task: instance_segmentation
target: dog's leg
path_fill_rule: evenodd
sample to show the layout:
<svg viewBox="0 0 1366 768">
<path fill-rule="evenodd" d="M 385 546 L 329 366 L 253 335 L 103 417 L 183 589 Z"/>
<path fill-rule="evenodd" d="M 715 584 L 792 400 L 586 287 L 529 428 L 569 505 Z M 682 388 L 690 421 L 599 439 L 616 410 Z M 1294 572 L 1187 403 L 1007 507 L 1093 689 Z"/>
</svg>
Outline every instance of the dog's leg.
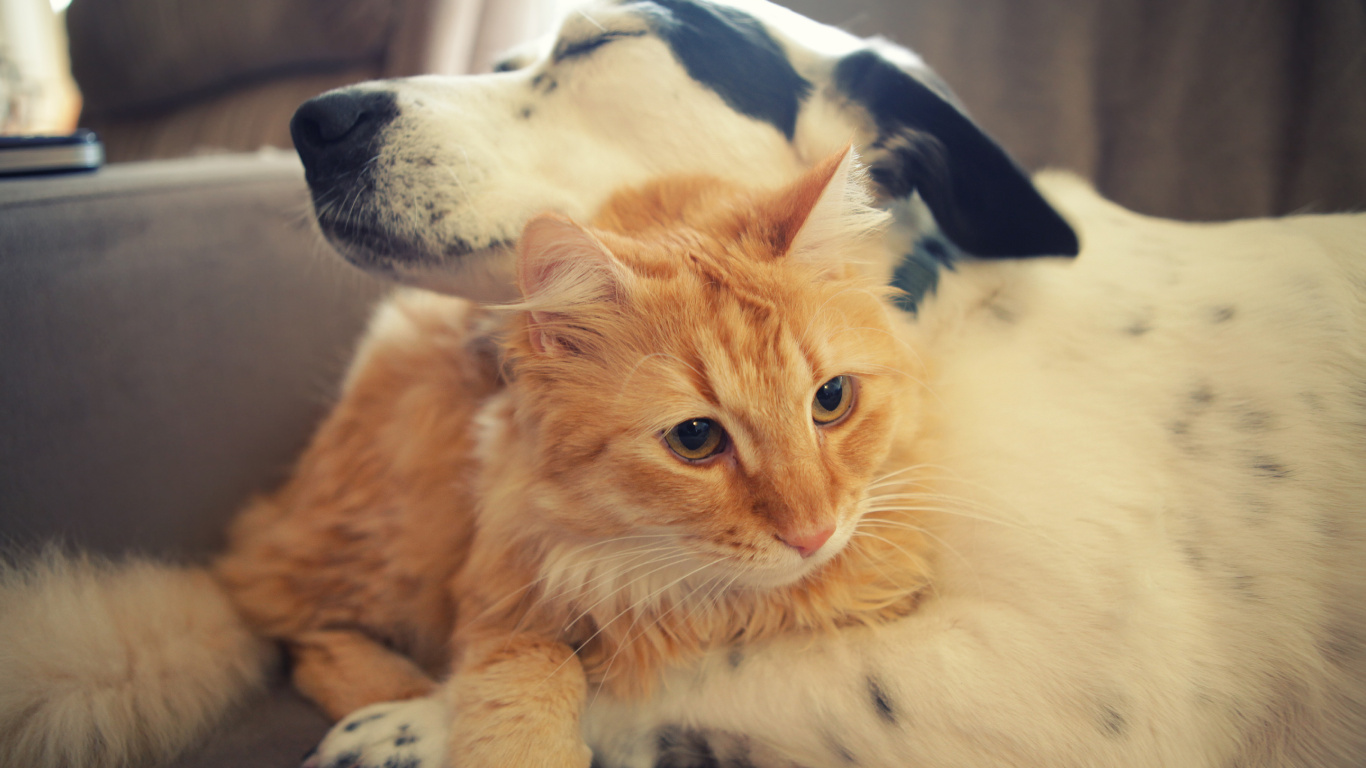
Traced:
<svg viewBox="0 0 1366 768">
<path fill-rule="evenodd" d="M 286 641 L 293 663 L 292 677 L 295 686 L 302 694 L 316 703 L 331 719 L 338 720 L 361 708 L 375 703 L 413 698 L 430 694 L 436 687 L 436 683 L 409 659 L 394 652 L 357 631 L 336 630 L 307 632 Z"/>
</svg>

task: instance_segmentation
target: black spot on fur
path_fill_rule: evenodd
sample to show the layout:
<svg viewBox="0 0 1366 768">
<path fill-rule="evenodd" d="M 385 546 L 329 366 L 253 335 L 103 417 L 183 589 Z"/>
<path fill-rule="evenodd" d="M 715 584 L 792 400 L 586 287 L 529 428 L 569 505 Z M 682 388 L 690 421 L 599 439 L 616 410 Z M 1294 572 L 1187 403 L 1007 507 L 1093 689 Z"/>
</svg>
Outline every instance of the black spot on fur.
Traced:
<svg viewBox="0 0 1366 768">
<path fill-rule="evenodd" d="M 705 735 L 695 731 L 673 726 L 662 728 L 657 732 L 656 745 L 658 752 L 654 768 L 722 768 Z"/>
<path fill-rule="evenodd" d="M 868 692 L 877 713 L 884 721 L 890 724 L 898 724 L 897 715 L 891 699 L 877 679 L 871 676 L 866 679 Z"/>
<path fill-rule="evenodd" d="M 1216 306 L 1209 310 L 1210 321 L 1214 324 L 1221 324 L 1231 321 L 1236 315 L 1236 308 L 1232 306 Z"/>
<path fill-rule="evenodd" d="M 343 729 L 346 732 L 353 732 L 363 725 L 383 717 L 383 714 L 374 714 L 348 723 Z"/>
<path fill-rule="evenodd" d="M 524 120 L 531 118 L 535 111 L 530 107 L 523 107 L 519 113 L 519 117 Z"/>
<path fill-rule="evenodd" d="M 1012 311 L 997 303 L 990 303 L 985 308 L 1000 322 L 1007 325 L 1014 324 L 1017 320 L 1016 315 Z"/>
<path fill-rule="evenodd" d="M 727 662 L 732 670 L 739 668 L 743 662 L 745 657 L 743 651 L 738 648 L 734 648 L 727 654 Z"/>
<path fill-rule="evenodd" d="M 1210 385 L 1204 384 L 1193 390 L 1189 396 L 1190 402 L 1194 407 L 1202 408 L 1211 404 L 1216 396 Z"/>
<path fill-rule="evenodd" d="M 1271 413 L 1264 411 L 1249 411 L 1240 415 L 1237 422 L 1237 428 L 1242 431 L 1255 433 L 1268 431 L 1274 428 L 1274 417 Z"/>
<path fill-rule="evenodd" d="M 1110 705 L 1102 706 L 1101 731 L 1108 736 L 1114 738 L 1122 737 L 1126 733 L 1128 725 L 1125 717 L 1118 709 Z"/>
<path fill-rule="evenodd" d="M 1281 463 L 1272 457 L 1266 456 L 1261 456 L 1254 458 L 1251 467 L 1256 474 L 1267 478 L 1282 479 L 1289 478 L 1292 472 Z"/>
<path fill-rule="evenodd" d="M 838 759 L 846 764 L 853 765 L 857 765 L 858 761 L 854 754 L 837 738 L 831 734 L 827 733 L 824 737 L 824 741 L 828 750 Z"/>
<path fill-rule="evenodd" d="M 518 54 L 504 58 L 493 64 L 492 71 L 498 73 L 510 72 L 522 69 L 528 66 L 533 60 L 525 54 Z"/>
<path fill-rule="evenodd" d="M 394 746 L 405 746 L 416 742 L 419 740 L 417 736 L 409 735 L 400 735 L 394 739 Z"/>
<path fill-rule="evenodd" d="M 902 292 L 893 298 L 898 307 L 908 312 L 915 312 L 923 298 L 937 289 L 941 267 L 953 268 L 959 257 L 950 244 L 937 237 L 929 236 L 917 240 L 914 251 L 903 258 L 894 271 L 891 283 Z"/>
<path fill-rule="evenodd" d="M 1306 408 L 1315 413 L 1322 413 L 1325 409 L 1322 399 L 1317 393 L 1311 392 L 1304 392 L 1299 394 L 1299 398 Z"/>
<path fill-rule="evenodd" d="M 1025 172 L 954 104 L 921 80 L 893 65 L 874 51 L 865 49 L 842 58 L 833 72 L 835 87 L 870 111 L 879 133 L 865 153 L 873 180 L 891 197 L 904 197 L 919 191 L 945 235 L 966 252 L 985 257 L 1015 257 L 1039 255 L 1076 256 L 1080 247 L 1075 233 L 1063 218 L 1041 197 Z"/>
<path fill-rule="evenodd" d="M 1330 625 L 1322 630 L 1323 634 L 1318 643 L 1320 652 L 1329 662 L 1337 666 L 1350 667 L 1366 653 L 1366 642 L 1360 634 L 1360 630 L 1344 625 Z"/>
<path fill-rule="evenodd" d="M 1229 575 L 1229 582 L 1233 591 L 1243 598 L 1255 602 L 1263 600 L 1257 589 L 1255 577 L 1250 574 L 1240 572 Z"/>
<path fill-rule="evenodd" d="M 382 768 L 420 768 L 421 763 L 420 760 L 414 757 L 406 757 L 402 758 L 395 756 L 389 756 L 382 765 Z"/>
<path fill-rule="evenodd" d="M 360 763 L 361 755 L 360 751 L 348 751 L 339 755 L 331 762 L 326 764 L 325 768 L 354 768 Z"/>
<path fill-rule="evenodd" d="M 801 103 L 811 91 L 811 84 L 797 73 L 780 47 L 757 20 L 742 12 L 700 0 L 654 0 L 645 4 L 658 36 L 669 44 L 675 56 L 694 80 L 714 90 L 733 110 L 773 125 L 791 141 Z"/>
<path fill-rule="evenodd" d="M 1200 571 L 1204 570 L 1207 559 L 1202 550 L 1191 544 L 1187 544 L 1182 547 L 1183 555 L 1189 565 L 1195 570 Z"/>
<path fill-rule="evenodd" d="M 1137 337 L 1144 336 L 1153 330 L 1152 322 L 1150 318 L 1138 318 L 1124 328 L 1124 333 L 1130 336 Z"/>
</svg>

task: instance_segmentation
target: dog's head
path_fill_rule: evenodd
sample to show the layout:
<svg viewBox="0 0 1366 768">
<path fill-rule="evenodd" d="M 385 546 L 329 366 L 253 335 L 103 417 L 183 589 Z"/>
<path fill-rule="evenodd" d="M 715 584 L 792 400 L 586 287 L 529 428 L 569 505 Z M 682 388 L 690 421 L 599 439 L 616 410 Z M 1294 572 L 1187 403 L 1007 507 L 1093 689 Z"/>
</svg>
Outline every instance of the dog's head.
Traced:
<svg viewBox="0 0 1366 768">
<path fill-rule="evenodd" d="M 490 75 L 415 78 L 367 83 L 327 93 L 303 104 L 291 124 L 322 230 L 339 252 L 358 266 L 406 282 L 480 299 L 502 299 L 512 294 L 513 245 L 527 219 L 547 209 L 587 220 L 615 189 L 665 174 L 713 174 L 757 185 L 778 186 L 852 139 L 858 145 L 885 203 L 922 198 L 943 233 L 965 252 L 980 256 L 1075 255 L 1077 238 L 1012 160 L 967 118 L 935 76 L 912 53 L 880 41 L 864 41 L 760 0 L 599 0 L 568 15 L 556 35 L 512 54 Z"/>
</svg>

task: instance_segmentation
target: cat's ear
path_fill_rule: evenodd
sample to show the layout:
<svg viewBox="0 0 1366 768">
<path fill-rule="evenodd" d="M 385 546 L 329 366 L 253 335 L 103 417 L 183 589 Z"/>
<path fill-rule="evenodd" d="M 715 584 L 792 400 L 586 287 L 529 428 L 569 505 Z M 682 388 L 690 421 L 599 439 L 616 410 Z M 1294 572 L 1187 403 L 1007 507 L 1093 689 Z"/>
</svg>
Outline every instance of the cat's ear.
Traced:
<svg viewBox="0 0 1366 768">
<path fill-rule="evenodd" d="M 530 311 L 529 339 L 533 348 L 544 353 L 557 354 L 578 349 L 573 339 L 575 310 L 602 303 L 616 301 L 621 287 L 621 269 L 606 247 L 590 232 L 568 218 L 555 214 L 540 214 L 525 225 L 519 244 L 518 281 L 524 299 L 520 306 Z"/>
<path fill-rule="evenodd" d="M 790 201 L 792 216 L 788 223 L 790 241 L 786 251 L 788 257 L 838 270 L 848 263 L 845 259 L 848 247 L 862 239 L 882 232 L 890 218 L 888 212 L 872 207 L 872 196 L 868 190 L 866 170 L 858 163 L 857 155 L 852 146 L 825 159 L 786 190 L 785 197 Z"/>
</svg>

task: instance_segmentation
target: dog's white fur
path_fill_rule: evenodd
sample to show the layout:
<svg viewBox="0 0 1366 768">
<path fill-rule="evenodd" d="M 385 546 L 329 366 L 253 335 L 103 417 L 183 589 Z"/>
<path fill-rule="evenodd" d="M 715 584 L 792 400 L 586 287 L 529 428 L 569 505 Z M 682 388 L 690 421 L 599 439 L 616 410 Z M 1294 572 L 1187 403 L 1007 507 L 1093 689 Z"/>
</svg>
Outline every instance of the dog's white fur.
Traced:
<svg viewBox="0 0 1366 768">
<path fill-rule="evenodd" d="M 731 750 L 758 765 L 969 766 L 1356 766 L 1366 754 L 1366 514 L 1366 216 L 1191 225 L 1142 218 L 1104 202 L 1074 179 L 1049 176 L 1039 184 L 1082 233 L 1080 259 L 960 264 L 916 317 L 936 364 L 935 395 L 948 420 L 928 473 L 947 491 L 923 502 L 942 548 L 934 595 L 916 615 L 876 631 L 852 630 L 836 638 L 771 642 L 680 670 L 645 705 L 595 697 L 584 732 L 606 766 L 646 766 L 656 757 L 660 728 L 708 733 L 716 754 Z M 617 39 L 592 56 L 550 68 L 544 43 L 521 72 L 462 79 L 420 78 L 395 84 L 401 108 L 372 171 L 372 197 L 318 201 L 320 216 L 361 209 L 417 250 L 438 257 L 460 241 L 475 249 L 456 260 L 394 267 L 403 280 L 487 299 L 508 296 L 510 256 L 498 243 L 514 239 L 526 217 L 548 208 L 585 218 L 614 188 L 664 173 L 704 172 L 775 185 L 849 140 L 868 141 L 867 117 L 827 87 L 832 57 L 866 44 L 757 0 L 744 0 L 814 87 L 791 143 L 773 126 L 733 113 L 715 93 L 691 80 L 662 42 L 649 36 Z M 255 678 L 260 649 L 235 637 L 212 585 L 178 571 L 148 574 L 158 618 L 104 612 L 126 589 L 113 573 L 56 564 L 42 578 L 10 572 L 0 585 L 5 626 L 0 629 L 0 765 L 101 765 L 71 734 L 104 734 L 107 763 L 175 753 Z M 367 767 L 399 755 L 432 765 L 433 755 L 394 753 L 396 727 L 442 728 L 441 701 L 427 700 L 358 713 L 323 743 L 317 763 L 357 749 Z M 96 689 L 111 669 L 133 698 L 47 707 L 59 681 L 80 678 Z M 604 4 L 566 22 L 561 39 L 581 39 L 605 28 L 628 30 L 639 18 Z M 899 206 L 903 227 L 888 240 L 888 257 L 906 252 L 906 235 L 922 222 Z M 50 595 L 95 595 L 85 609 L 44 613 Z M 183 651 L 127 656 L 157 638 L 179 638 Z M 133 723 L 153 734 L 146 749 L 119 745 Z M 559 81 L 550 93 L 532 85 L 547 70 Z M 222 631 L 180 632 L 177 619 Z M 887 47 L 905 68 L 919 66 L 909 54 Z M 409 331 L 380 323 L 375 333 Z"/>
</svg>

